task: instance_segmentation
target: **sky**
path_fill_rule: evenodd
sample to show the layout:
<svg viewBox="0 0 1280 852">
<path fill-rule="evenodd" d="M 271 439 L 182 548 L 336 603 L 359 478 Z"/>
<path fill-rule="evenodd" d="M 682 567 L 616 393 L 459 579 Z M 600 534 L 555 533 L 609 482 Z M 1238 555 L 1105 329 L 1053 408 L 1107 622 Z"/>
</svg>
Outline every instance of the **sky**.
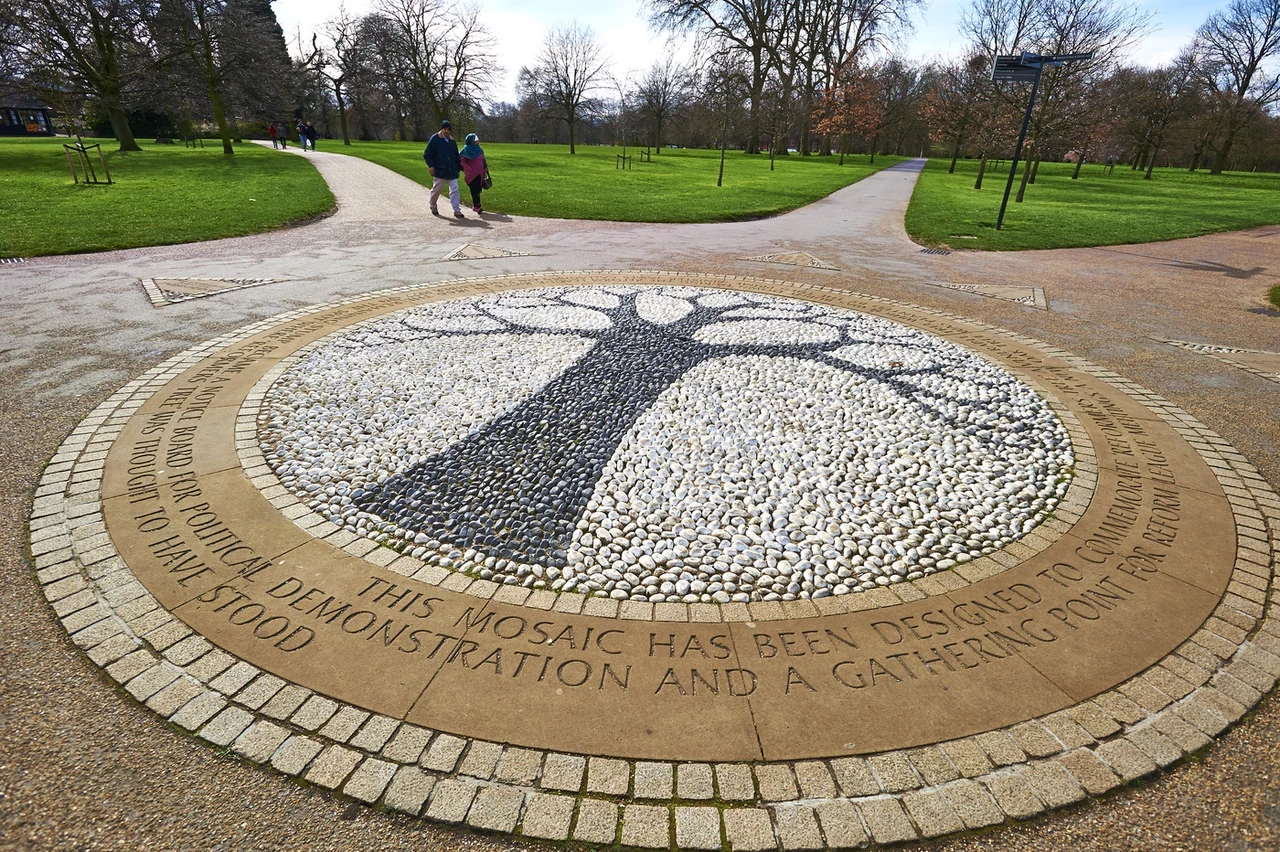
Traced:
<svg viewBox="0 0 1280 852">
<path fill-rule="evenodd" d="M 521 67 L 533 64 L 549 28 L 575 22 L 591 28 L 601 40 L 616 78 L 637 77 L 667 53 L 673 51 L 685 58 L 687 45 L 669 42 L 666 36 L 651 30 L 644 15 L 648 5 L 644 0 L 478 0 L 484 23 L 496 40 L 499 64 L 505 69 L 491 98 L 497 101 L 515 101 L 516 77 Z M 1189 40 L 1211 10 L 1225 6 L 1228 0 L 1135 0 L 1151 17 L 1151 30 L 1130 57 L 1136 64 L 1155 65 L 1170 61 Z M 915 12 L 913 30 L 902 38 L 901 50 L 909 57 L 922 60 L 950 58 L 963 52 L 964 45 L 958 29 L 961 13 L 971 0 L 931 0 L 923 10 Z M 310 43 L 310 34 L 338 13 L 340 2 L 351 15 L 363 14 L 371 9 L 372 0 L 274 0 L 273 6 L 292 49 L 300 31 L 304 42 Z"/>
</svg>

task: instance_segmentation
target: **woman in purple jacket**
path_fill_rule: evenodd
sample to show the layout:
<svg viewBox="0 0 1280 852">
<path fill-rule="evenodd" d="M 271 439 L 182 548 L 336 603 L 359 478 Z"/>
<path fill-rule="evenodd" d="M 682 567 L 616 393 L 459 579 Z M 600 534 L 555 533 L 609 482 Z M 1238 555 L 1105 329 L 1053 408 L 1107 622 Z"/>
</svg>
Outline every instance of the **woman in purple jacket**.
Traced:
<svg viewBox="0 0 1280 852">
<path fill-rule="evenodd" d="M 478 136 L 474 133 L 470 133 L 465 138 L 465 144 L 460 153 L 461 166 L 466 183 L 470 191 L 473 204 L 472 209 L 478 214 L 483 213 L 480 201 L 483 181 L 487 173 L 487 166 L 482 148 L 478 144 Z"/>
</svg>

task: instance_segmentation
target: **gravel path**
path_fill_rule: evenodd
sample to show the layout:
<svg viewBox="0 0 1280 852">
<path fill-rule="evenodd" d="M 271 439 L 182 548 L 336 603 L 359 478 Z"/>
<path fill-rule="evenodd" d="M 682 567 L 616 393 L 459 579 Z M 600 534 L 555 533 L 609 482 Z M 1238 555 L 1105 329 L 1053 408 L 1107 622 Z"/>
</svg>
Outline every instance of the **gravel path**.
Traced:
<svg viewBox="0 0 1280 852">
<path fill-rule="evenodd" d="M 1005 254 L 924 255 L 906 237 L 900 221 L 921 163 L 892 168 L 795 212 L 768 221 L 688 226 L 537 220 L 494 215 L 457 221 L 424 213 L 426 189 L 364 161 L 321 152 L 309 156 L 336 191 L 339 213 L 306 227 L 216 242 L 47 259 L 0 268 L 0 595 L 7 628 L 0 635 L 0 849 L 533 849 L 509 838 L 481 836 L 369 810 L 246 765 L 171 729 L 116 689 L 68 640 L 39 593 L 27 555 L 25 520 L 39 472 L 60 441 L 98 402 L 144 369 L 191 344 L 288 309 L 395 284 L 513 272 L 592 268 L 657 268 L 809 280 L 952 311 L 1063 346 L 1162 394 L 1223 435 L 1254 463 L 1273 486 L 1280 486 L 1280 384 L 1156 337 L 1280 352 L 1280 317 L 1265 308 L 1265 295 L 1280 273 L 1280 227 L 1150 245 Z M 923 845 L 944 850 L 1266 850 L 1280 847 L 1280 713 L 1269 697 L 1247 720 L 1202 754 L 1148 783 L 1025 824 Z M 274 277 L 276 283 L 158 308 L 150 306 L 139 277 Z M 933 285 L 1027 284 L 1044 288 L 1050 311 Z M 840 269 L 832 271 L 750 262 L 745 257 L 803 250 Z M 531 255 L 442 263 L 440 258 L 467 242 Z"/>
</svg>

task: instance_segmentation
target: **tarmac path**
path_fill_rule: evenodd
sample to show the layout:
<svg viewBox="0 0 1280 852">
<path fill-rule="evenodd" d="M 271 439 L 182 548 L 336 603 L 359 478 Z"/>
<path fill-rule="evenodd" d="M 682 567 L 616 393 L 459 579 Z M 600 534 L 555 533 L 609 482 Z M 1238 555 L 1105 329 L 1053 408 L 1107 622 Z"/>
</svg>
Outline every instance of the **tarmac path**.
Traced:
<svg viewBox="0 0 1280 852">
<path fill-rule="evenodd" d="M 911 161 L 878 173 L 799 210 L 772 219 L 728 224 L 654 225 L 535 219 L 492 214 L 460 220 L 430 216 L 424 187 L 364 160 L 323 152 L 307 154 L 339 200 L 336 214 L 312 224 L 244 238 L 88 255 L 43 258 L 0 268 L 0 606 L 0 849 L 536 849 L 512 838 L 477 835 L 371 810 L 240 762 L 177 731 L 120 692 L 68 639 L 39 592 L 27 554 L 26 520 L 39 472 L 60 442 L 93 407 L 126 382 L 180 349 L 282 311 L 393 285 L 515 272 L 643 268 L 806 280 L 950 311 L 1064 347 L 1163 395 L 1221 434 L 1254 463 L 1274 488 L 1280 482 L 1280 357 L 1218 351 L 1218 359 L 1161 339 L 1280 353 L 1280 313 L 1266 308 L 1266 290 L 1280 282 L 1280 226 L 1149 245 L 1009 253 L 923 254 L 903 230 L 902 217 L 924 161 Z M 1280 837 L 1280 704 L 1267 697 L 1249 717 L 1202 754 L 1144 784 L 1013 827 L 921 845 L 940 850 L 1277 849 Z M 139 278 L 275 278 L 273 283 L 155 308 Z M 954 288 L 988 285 L 1042 288 L 1048 310 Z M 749 261 L 746 257 L 805 250 L 836 269 L 811 269 Z M 465 243 L 529 254 L 453 262 L 441 259 Z M 1219 358 L 1253 365 L 1249 372 Z"/>
</svg>

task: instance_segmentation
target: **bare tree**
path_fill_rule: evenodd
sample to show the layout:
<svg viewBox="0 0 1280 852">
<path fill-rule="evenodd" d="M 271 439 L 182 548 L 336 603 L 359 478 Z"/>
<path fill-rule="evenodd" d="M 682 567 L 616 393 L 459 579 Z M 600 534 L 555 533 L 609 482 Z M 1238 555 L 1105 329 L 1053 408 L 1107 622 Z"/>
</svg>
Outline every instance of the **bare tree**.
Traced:
<svg viewBox="0 0 1280 852">
<path fill-rule="evenodd" d="M 934 76 L 925 99 L 925 110 L 929 118 L 931 131 L 935 131 L 952 145 L 952 157 L 948 172 L 953 174 L 964 144 L 980 131 L 988 110 L 990 58 L 980 50 L 972 50 L 963 60 L 952 62 L 941 67 Z"/>
<path fill-rule="evenodd" d="M 477 105 L 496 79 L 502 67 L 496 63 L 496 48 L 491 36 L 481 23 L 478 7 L 471 5 L 452 6 L 439 0 L 377 0 L 376 9 L 389 23 L 395 36 L 392 48 L 396 50 L 411 75 L 416 94 L 436 121 Z M 420 113 L 415 124 L 420 136 L 426 128 Z"/>
<path fill-rule="evenodd" d="M 765 86 L 770 72 L 772 48 L 778 33 L 777 19 L 780 6 L 788 0 L 651 0 L 651 20 L 659 28 L 675 32 L 695 32 L 705 39 L 725 44 L 745 57 L 748 75 L 749 121 L 747 153 L 759 153 L 760 122 Z"/>
<path fill-rule="evenodd" d="M 635 91 L 636 105 L 649 128 L 651 144 L 660 151 L 662 146 L 664 126 L 686 108 L 693 95 L 696 78 L 693 69 L 668 54 L 667 58 L 657 61 L 640 80 Z"/>
<path fill-rule="evenodd" d="M 15 63 L 27 82 L 60 91 L 81 93 L 99 102 L 107 115 L 121 151 L 140 151 L 127 122 L 127 103 L 135 86 L 151 71 L 152 58 L 147 27 L 150 4 L 128 0 L 31 0 L 6 5 L 7 59 Z"/>
<path fill-rule="evenodd" d="M 518 83 L 521 93 L 532 98 L 543 114 L 565 122 L 568 127 L 570 154 L 576 153 L 576 125 L 593 108 L 592 93 L 598 90 L 606 77 L 606 61 L 600 44 L 592 29 L 575 24 L 554 28 L 547 34 L 535 66 L 521 69 Z"/>
<path fill-rule="evenodd" d="M 1221 107 L 1220 132 L 1211 174 L 1220 174 L 1225 168 L 1231 148 L 1244 130 L 1250 117 L 1280 100 L 1280 75 L 1268 67 L 1280 51 L 1280 0 L 1233 0 L 1226 9 L 1213 13 L 1200 29 L 1197 38 L 1207 71 L 1206 78 L 1214 89 Z"/>
</svg>

